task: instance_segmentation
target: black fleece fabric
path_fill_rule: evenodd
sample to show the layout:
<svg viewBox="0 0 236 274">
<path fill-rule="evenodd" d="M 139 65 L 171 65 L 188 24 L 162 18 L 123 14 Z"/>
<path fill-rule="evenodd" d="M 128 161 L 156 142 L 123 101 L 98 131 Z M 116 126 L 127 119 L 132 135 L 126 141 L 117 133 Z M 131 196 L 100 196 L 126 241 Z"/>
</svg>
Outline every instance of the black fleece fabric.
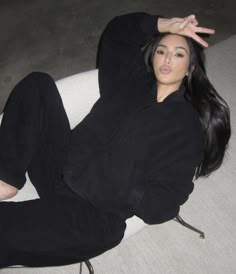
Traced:
<svg viewBox="0 0 236 274">
<path fill-rule="evenodd" d="M 157 85 L 152 73 L 148 72 L 144 63 L 142 48 L 154 35 L 158 35 L 157 26 L 157 16 L 152 16 L 145 13 L 133 13 L 114 18 L 106 27 L 102 35 L 99 46 L 98 59 L 100 98 L 94 105 L 90 112 L 72 132 L 68 160 L 63 173 L 63 181 L 78 195 L 92 203 L 96 207 L 108 212 L 117 213 L 126 218 L 136 215 L 149 224 L 157 224 L 170 220 L 178 214 L 181 205 L 185 203 L 194 187 L 193 180 L 196 167 L 202 160 L 204 145 L 204 137 L 198 114 L 189 101 L 185 99 L 185 89 L 183 85 L 176 91 L 171 94 L 161 103 L 157 103 Z"/>
</svg>

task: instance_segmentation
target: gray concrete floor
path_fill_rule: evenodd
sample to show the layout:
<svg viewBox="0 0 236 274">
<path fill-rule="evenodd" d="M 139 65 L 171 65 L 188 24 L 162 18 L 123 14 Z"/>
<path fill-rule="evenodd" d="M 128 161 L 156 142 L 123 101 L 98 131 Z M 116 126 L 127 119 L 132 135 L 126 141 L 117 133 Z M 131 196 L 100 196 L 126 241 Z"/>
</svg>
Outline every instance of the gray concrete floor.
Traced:
<svg viewBox="0 0 236 274">
<path fill-rule="evenodd" d="M 99 37 L 107 22 L 116 15 L 136 11 L 145 11 L 152 14 L 161 14 L 167 17 L 178 16 L 184 16 L 193 13 L 195 13 L 201 24 L 216 29 L 216 35 L 209 39 L 210 44 L 216 43 L 229 37 L 235 33 L 236 25 L 235 13 L 236 1 L 232 0 L 166 0 L 162 1 L 152 0 L 137 0 L 133 1 L 115 0 L 49 0 L 0 0 L 0 30 L 1 34 L 0 41 L 0 111 L 1 111 L 12 88 L 19 80 L 31 71 L 44 71 L 51 74 L 55 80 L 80 72 L 95 68 L 96 53 Z"/>
</svg>

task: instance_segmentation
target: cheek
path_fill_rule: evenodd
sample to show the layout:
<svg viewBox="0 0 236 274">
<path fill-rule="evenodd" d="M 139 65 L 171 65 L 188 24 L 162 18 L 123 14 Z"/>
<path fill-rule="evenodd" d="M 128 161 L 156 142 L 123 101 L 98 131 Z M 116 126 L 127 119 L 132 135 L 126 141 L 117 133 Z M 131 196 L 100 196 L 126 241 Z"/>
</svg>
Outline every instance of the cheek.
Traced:
<svg viewBox="0 0 236 274">
<path fill-rule="evenodd" d="M 163 59 L 162 61 L 163 57 L 161 56 L 155 55 L 153 59 L 153 70 L 156 76 L 158 74 L 158 70 L 163 63 Z"/>
<path fill-rule="evenodd" d="M 153 60 L 153 67 L 157 67 L 161 65 L 163 62 L 163 60 L 161 60 L 165 58 L 161 55 L 159 55 L 155 54 Z"/>
<path fill-rule="evenodd" d="M 184 76 L 183 77 L 188 73 L 189 67 L 189 60 L 184 59 L 186 60 L 179 59 L 181 60 L 175 60 L 177 61 L 173 64 L 174 66 L 174 68 L 177 74 L 178 73 L 180 75 Z"/>
</svg>

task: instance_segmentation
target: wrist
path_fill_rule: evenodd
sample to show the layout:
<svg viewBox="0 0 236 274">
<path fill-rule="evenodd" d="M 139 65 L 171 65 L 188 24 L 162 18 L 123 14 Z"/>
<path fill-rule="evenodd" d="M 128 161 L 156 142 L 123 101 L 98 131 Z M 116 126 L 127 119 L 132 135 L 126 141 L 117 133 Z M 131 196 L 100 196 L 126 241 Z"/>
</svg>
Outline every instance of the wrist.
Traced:
<svg viewBox="0 0 236 274">
<path fill-rule="evenodd" d="M 171 20 L 164 18 L 158 18 L 157 23 L 157 28 L 160 33 L 167 32 L 169 31 L 169 26 L 170 22 L 169 21 Z"/>
</svg>

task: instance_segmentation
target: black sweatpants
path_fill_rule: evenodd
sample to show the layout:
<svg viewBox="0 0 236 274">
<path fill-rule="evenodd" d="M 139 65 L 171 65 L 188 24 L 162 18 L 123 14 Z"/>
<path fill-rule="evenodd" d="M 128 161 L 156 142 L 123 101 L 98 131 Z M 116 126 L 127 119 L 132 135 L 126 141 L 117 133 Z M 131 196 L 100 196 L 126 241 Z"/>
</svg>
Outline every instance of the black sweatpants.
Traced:
<svg viewBox="0 0 236 274">
<path fill-rule="evenodd" d="M 0 130 L 0 179 L 20 189 L 25 184 L 25 172 L 27 171 L 31 180 L 39 194 L 40 199 L 21 202 L 0 202 L 0 268 L 11 265 L 46 266 L 70 264 L 94 257 L 117 245 L 122 239 L 125 228 L 125 221 L 118 215 L 101 211 L 69 190 L 61 178 L 63 169 L 66 162 L 71 133 L 69 123 L 57 88 L 52 78 L 47 74 L 35 72 L 27 76 L 16 86 L 11 94 L 4 110 L 4 115 Z"/>
</svg>

